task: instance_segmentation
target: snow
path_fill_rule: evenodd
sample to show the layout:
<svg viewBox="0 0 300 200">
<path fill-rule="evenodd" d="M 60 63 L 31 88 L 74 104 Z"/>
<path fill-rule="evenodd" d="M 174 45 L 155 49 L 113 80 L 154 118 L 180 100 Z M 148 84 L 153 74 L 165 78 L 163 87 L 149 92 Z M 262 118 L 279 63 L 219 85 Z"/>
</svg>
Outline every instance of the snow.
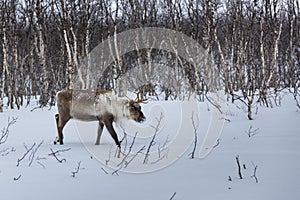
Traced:
<svg viewBox="0 0 300 200">
<path fill-rule="evenodd" d="M 52 144 L 57 134 L 54 116 L 57 112 L 56 108 L 48 109 L 37 109 L 30 111 L 36 104 L 20 110 L 5 109 L 0 115 L 0 128 L 6 128 L 8 118 L 17 117 L 17 122 L 9 128 L 9 135 L 7 141 L 0 145 L 0 178 L 1 200 L 12 199 L 83 199 L 169 199 L 174 195 L 173 199 L 285 199 L 300 199 L 300 114 L 291 95 L 286 93 L 280 106 L 271 108 L 258 105 L 254 113 L 254 120 L 249 121 L 241 106 L 229 104 L 223 129 L 219 139 L 219 143 L 206 158 L 190 159 L 193 143 L 189 147 L 185 147 L 186 151 L 173 162 L 169 163 L 173 157 L 171 148 L 164 150 L 166 157 L 161 160 L 166 166 L 142 172 L 144 167 L 151 166 L 150 162 L 156 160 L 156 149 L 168 139 L 167 147 L 181 133 L 177 133 L 182 119 L 185 123 L 185 133 L 194 135 L 193 128 L 190 115 L 182 115 L 183 111 L 180 107 L 180 102 L 151 102 L 142 106 L 149 120 L 142 125 L 129 125 L 126 130 L 131 134 L 128 143 L 127 150 L 132 141 L 136 128 L 139 136 L 134 144 L 135 152 L 144 145 L 148 146 L 154 132 L 149 125 L 155 125 L 158 113 L 157 109 L 161 108 L 164 118 L 158 132 L 148 164 L 142 164 L 138 159 L 133 161 L 132 166 L 141 168 L 139 173 L 132 173 L 131 168 L 125 172 L 121 170 L 111 175 L 115 170 L 111 164 L 107 165 L 98 159 L 98 154 L 108 159 L 109 151 L 114 152 L 114 144 L 106 130 L 104 130 L 100 146 L 94 146 L 96 135 L 96 123 L 85 123 L 88 128 L 84 134 L 79 130 L 82 126 L 77 121 L 69 121 L 64 130 L 65 144 L 61 146 Z M 195 107 L 195 114 L 199 114 L 197 153 L 200 149 L 211 119 L 213 107 L 207 103 L 198 103 L 198 111 Z M 24 154 L 34 143 L 37 149 L 31 165 L 30 159 L 31 151 L 17 167 L 17 162 Z M 59 163 L 51 154 L 51 149 L 55 151 L 69 148 L 69 150 L 58 155 L 59 160 L 65 158 L 66 162 Z M 238 178 L 236 156 L 238 156 L 242 167 L 243 180 Z M 247 132 L 251 125 L 253 130 L 258 129 L 252 137 L 248 137 Z M 81 162 L 79 172 L 72 178 L 72 172 L 76 171 L 79 162 Z M 256 175 L 258 179 L 258 184 L 253 177 L 255 164 L 257 168 Z M 123 136 L 120 127 L 116 129 L 120 140 Z M 112 153 L 112 160 L 116 162 L 122 160 L 122 156 L 116 159 Z M 180 148 L 180 143 L 173 147 Z M 93 148 L 97 155 L 92 152 Z M 140 158 L 145 156 L 141 153 Z M 37 147 L 42 142 L 41 147 Z"/>
</svg>

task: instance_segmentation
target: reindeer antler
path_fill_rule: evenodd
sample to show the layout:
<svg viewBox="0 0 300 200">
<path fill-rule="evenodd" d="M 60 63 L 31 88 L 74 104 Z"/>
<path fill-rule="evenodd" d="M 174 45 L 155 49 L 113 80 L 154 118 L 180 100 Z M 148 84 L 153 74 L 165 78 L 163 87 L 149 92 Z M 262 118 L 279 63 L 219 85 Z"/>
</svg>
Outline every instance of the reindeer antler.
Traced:
<svg viewBox="0 0 300 200">
<path fill-rule="evenodd" d="M 137 95 L 137 99 L 136 97 L 137 100 L 132 100 L 131 98 L 130 102 L 133 103 L 148 103 L 147 100 L 149 99 L 143 99 L 142 95 L 142 91 L 140 91 L 144 88 L 142 87 L 145 87 L 145 83 L 143 86 L 141 86 L 136 94 Z"/>
</svg>

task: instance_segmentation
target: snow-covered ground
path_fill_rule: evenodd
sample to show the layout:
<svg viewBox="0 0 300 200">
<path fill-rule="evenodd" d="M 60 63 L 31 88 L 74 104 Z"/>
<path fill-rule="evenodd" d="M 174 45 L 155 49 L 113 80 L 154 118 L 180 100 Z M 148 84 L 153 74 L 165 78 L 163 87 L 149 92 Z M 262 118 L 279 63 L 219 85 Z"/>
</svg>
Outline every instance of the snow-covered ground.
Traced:
<svg viewBox="0 0 300 200">
<path fill-rule="evenodd" d="M 162 161 L 167 163 L 170 158 L 174 159 L 168 146 L 176 138 L 181 125 L 181 121 L 185 121 L 187 135 L 194 132 L 191 116 L 181 116 L 182 112 L 178 102 L 151 102 L 143 106 L 146 115 L 158 115 L 142 125 L 146 132 L 139 131 L 139 135 L 133 146 L 133 154 L 145 145 L 145 149 L 138 155 L 143 158 L 152 139 L 155 129 L 148 129 L 151 125 L 155 126 L 156 120 L 159 116 L 155 110 L 158 106 L 163 112 L 162 126 L 150 151 L 158 157 L 150 156 L 146 165 L 134 158 L 131 164 L 140 167 L 139 173 L 126 172 L 124 165 L 120 165 L 115 162 L 122 162 L 124 155 L 119 158 L 114 158 L 114 146 L 107 131 L 104 131 L 101 146 L 93 146 L 97 133 L 90 131 L 82 131 L 86 126 L 95 127 L 96 123 L 89 123 L 82 125 L 74 121 L 69 122 L 64 130 L 65 140 L 65 145 L 52 145 L 57 133 L 54 115 L 57 111 L 56 108 L 31 110 L 35 105 L 19 110 L 6 109 L 0 115 L 0 128 L 7 127 L 8 118 L 17 118 L 16 123 L 9 127 L 9 134 L 6 142 L 0 145 L 0 200 L 23 199 L 102 199 L 237 199 L 280 199 L 300 199 L 300 114 L 291 95 L 285 94 L 280 105 L 269 108 L 259 105 L 254 108 L 254 120 L 249 121 L 242 105 L 235 105 L 229 104 L 225 122 L 219 141 L 208 156 L 203 159 L 191 159 L 190 154 L 193 149 L 193 143 L 182 156 L 178 155 L 172 164 L 161 165 L 157 170 L 146 168 Z M 198 135 L 197 152 L 200 148 L 211 119 L 212 106 L 206 103 L 198 103 L 199 126 L 197 130 Z M 123 152 L 127 153 L 134 134 L 129 137 L 125 151 L 125 142 L 122 143 Z M 238 156 L 243 179 L 239 179 L 237 157 Z M 58 154 L 56 159 L 51 153 L 59 150 L 67 150 Z M 123 137 L 122 129 L 117 128 L 119 139 Z M 161 158 L 155 151 L 161 146 Z M 110 161 L 101 160 L 100 155 Z M 120 170 L 112 168 L 118 164 Z M 143 166 L 150 172 L 143 172 Z M 97 151 L 98 155 L 93 154 L 93 150 Z M 179 145 L 171 148 L 180 148 L 180 143 Z M 250 138 L 247 133 L 251 134 Z"/>
</svg>

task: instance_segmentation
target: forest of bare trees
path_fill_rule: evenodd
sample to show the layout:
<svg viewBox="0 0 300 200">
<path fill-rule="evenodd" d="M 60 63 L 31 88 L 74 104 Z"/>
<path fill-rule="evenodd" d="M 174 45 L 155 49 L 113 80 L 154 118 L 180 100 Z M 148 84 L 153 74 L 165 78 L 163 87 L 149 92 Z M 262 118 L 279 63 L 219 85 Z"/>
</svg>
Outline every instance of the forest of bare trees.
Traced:
<svg viewBox="0 0 300 200">
<path fill-rule="evenodd" d="M 297 102 L 299 96 L 300 76 L 300 8 L 299 1 L 291 0 L 236 0 L 232 1 L 210 0 L 156 0 L 152 1 L 144 0 L 105 0 L 101 1 L 91 0 L 1 0 L 0 5 L 0 36 L 1 40 L 0 61 L 0 111 L 2 111 L 3 100 L 6 96 L 8 108 L 26 106 L 33 96 L 40 96 L 39 102 L 41 106 L 51 105 L 55 104 L 55 93 L 61 89 L 74 87 L 74 79 L 79 73 L 80 58 L 86 57 L 91 50 L 104 40 L 126 30 L 144 27 L 161 27 L 170 29 L 183 33 L 197 41 L 209 54 L 213 55 L 215 63 L 214 69 L 222 81 L 224 91 L 228 94 L 230 101 L 242 100 L 249 108 L 248 118 L 251 119 L 251 106 L 256 97 L 268 106 L 267 96 L 271 89 L 275 93 L 287 87 L 294 95 Z M 120 56 L 103 74 L 99 75 L 99 81 L 96 89 L 116 89 L 119 77 L 134 66 L 154 61 L 163 63 L 176 71 L 180 68 L 192 87 L 193 92 L 200 96 L 206 94 L 210 89 L 210 85 L 203 76 L 207 76 L 212 69 L 204 68 L 204 72 L 198 73 L 192 65 L 178 55 L 157 49 L 143 49 Z M 165 93 L 165 99 L 171 98 L 175 99 L 183 93 L 184 88 L 178 88 L 171 85 L 160 85 L 161 91 Z M 81 88 L 88 88 L 87 84 Z"/>
</svg>

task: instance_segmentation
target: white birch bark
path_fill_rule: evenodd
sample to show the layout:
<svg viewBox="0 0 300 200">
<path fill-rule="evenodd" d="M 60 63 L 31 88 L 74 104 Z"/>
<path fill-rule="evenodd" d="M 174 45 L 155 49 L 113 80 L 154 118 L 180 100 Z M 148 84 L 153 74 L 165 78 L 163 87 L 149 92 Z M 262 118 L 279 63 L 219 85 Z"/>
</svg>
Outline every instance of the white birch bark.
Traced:
<svg viewBox="0 0 300 200">
<path fill-rule="evenodd" d="M 1 89 L 0 107 L 0 112 L 3 112 L 3 106 L 4 94 L 5 82 L 6 74 L 10 73 L 9 72 L 8 70 L 7 53 L 7 47 L 6 30 L 6 26 L 5 22 L 2 23 L 3 29 L 2 27 L 3 37 L 2 42 L 3 60 L 2 75 L 1 79 L 2 77 L 1 84 L 2 82 Z"/>
</svg>

